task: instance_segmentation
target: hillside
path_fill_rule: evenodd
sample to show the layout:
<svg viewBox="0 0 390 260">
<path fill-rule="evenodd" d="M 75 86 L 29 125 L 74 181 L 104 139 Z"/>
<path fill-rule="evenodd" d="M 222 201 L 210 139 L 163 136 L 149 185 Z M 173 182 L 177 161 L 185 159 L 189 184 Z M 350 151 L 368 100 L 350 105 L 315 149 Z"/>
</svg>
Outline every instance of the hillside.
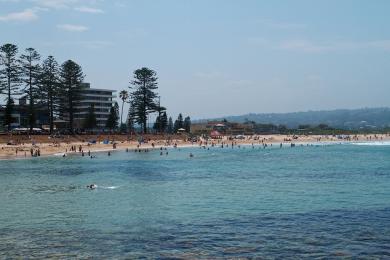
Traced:
<svg viewBox="0 0 390 260">
<path fill-rule="evenodd" d="M 212 120 L 220 120 L 225 119 L 232 122 L 237 122 L 254 121 L 257 123 L 269 123 L 277 125 L 285 125 L 290 128 L 295 128 L 301 125 L 317 125 L 323 123 L 335 128 L 350 129 L 373 128 L 383 128 L 390 127 L 390 108 L 365 108 L 361 109 L 341 109 L 325 111 L 311 111 L 303 112 L 281 113 L 263 113 L 257 114 L 253 113 L 237 116 L 229 116 L 222 118 L 209 119 Z"/>
</svg>

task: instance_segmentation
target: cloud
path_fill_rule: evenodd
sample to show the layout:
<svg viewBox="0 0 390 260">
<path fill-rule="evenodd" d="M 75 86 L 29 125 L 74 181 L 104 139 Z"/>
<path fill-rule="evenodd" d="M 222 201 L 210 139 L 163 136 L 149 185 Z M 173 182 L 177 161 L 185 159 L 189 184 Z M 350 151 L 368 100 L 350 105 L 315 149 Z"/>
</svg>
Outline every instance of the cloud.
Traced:
<svg viewBox="0 0 390 260">
<path fill-rule="evenodd" d="M 65 24 L 61 24 L 56 26 L 58 27 L 56 28 L 60 28 L 59 29 L 71 32 L 83 32 L 88 30 L 88 27 L 81 25 Z"/>
<path fill-rule="evenodd" d="M 101 1 L 95 0 L 28 0 L 30 1 L 39 6 L 40 6 L 52 9 L 74 9 L 78 11 L 84 12 L 95 13 L 99 13 L 103 12 L 102 10 L 90 7 L 85 7 L 88 6 L 92 6 L 96 4 Z"/>
<path fill-rule="evenodd" d="M 345 51 L 368 50 L 373 50 L 390 51 L 390 40 L 366 41 L 359 41 L 361 42 L 353 41 L 336 41 L 320 43 L 306 40 L 289 40 L 283 42 L 279 44 L 277 48 L 279 49 L 293 51 L 312 53 L 318 53 L 340 51 Z"/>
<path fill-rule="evenodd" d="M 60 9 L 67 8 L 70 6 L 68 5 L 74 4 L 78 2 L 78 0 L 31 0 L 35 3 L 40 6 L 42 6 L 53 9 Z"/>
<path fill-rule="evenodd" d="M 23 11 L 19 12 L 15 12 L 0 16 L 0 21 L 9 22 L 15 21 L 16 22 L 28 22 L 36 20 L 39 18 L 37 14 L 37 10 L 35 9 L 26 9 Z"/>
<path fill-rule="evenodd" d="M 88 7 L 82 6 L 84 7 L 77 7 L 73 9 L 80 12 L 95 14 L 99 14 L 104 13 L 104 11 L 100 9 L 96 8 Z"/>
<path fill-rule="evenodd" d="M 291 39 L 279 41 L 274 41 L 260 37 L 250 37 L 246 39 L 246 43 L 253 46 L 257 48 L 264 48 L 272 50 L 279 50 L 296 52 L 309 53 L 319 53 L 340 52 L 363 51 L 381 51 L 390 52 L 390 39 L 377 40 L 357 41 L 330 40 L 326 41 L 313 41 L 305 39 Z"/>
</svg>

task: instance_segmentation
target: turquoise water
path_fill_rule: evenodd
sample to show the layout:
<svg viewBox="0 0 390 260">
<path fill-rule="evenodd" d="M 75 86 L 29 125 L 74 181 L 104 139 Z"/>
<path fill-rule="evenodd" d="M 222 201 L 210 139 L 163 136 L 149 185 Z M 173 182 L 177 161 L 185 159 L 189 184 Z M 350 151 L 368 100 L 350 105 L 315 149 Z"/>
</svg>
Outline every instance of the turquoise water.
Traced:
<svg viewBox="0 0 390 260">
<path fill-rule="evenodd" d="M 293 148 L 224 148 L 214 147 L 209 150 L 197 148 L 169 149 L 169 155 L 160 156 L 160 151 L 141 153 L 118 151 L 108 157 L 105 153 L 97 154 L 95 159 L 80 156 L 36 158 L 27 160 L 0 161 L 0 258 L 30 257 L 40 259 L 44 257 L 81 258 L 209 258 L 267 257 L 272 258 L 371 257 L 390 258 L 390 145 L 354 145 L 342 145 L 300 146 Z M 85 189 L 86 185 L 93 183 L 99 185 L 96 190 Z M 195 158 L 189 158 L 189 153 L 193 153 Z"/>
</svg>

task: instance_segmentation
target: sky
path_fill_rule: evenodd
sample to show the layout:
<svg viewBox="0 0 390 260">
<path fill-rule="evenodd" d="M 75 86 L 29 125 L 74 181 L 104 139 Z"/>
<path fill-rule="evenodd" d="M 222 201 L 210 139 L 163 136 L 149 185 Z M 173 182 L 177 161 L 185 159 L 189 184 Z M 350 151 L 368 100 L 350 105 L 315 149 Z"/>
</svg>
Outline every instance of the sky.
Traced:
<svg viewBox="0 0 390 260">
<path fill-rule="evenodd" d="M 82 66 L 87 81 L 95 88 L 128 89 L 134 69 L 149 67 L 157 72 L 162 105 L 167 106 L 168 114 L 175 118 L 180 112 L 194 119 L 210 118 L 249 113 L 287 112 L 344 108 L 381 107 L 390 106 L 390 1 L 384 0 L 322 0 L 315 1 L 307 0 L 132 0 L 0 0 L 0 44 L 11 43 L 18 45 L 21 51 L 29 47 L 37 49 L 43 57 L 52 55 L 61 63 L 71 58 Z"/>
</svg>

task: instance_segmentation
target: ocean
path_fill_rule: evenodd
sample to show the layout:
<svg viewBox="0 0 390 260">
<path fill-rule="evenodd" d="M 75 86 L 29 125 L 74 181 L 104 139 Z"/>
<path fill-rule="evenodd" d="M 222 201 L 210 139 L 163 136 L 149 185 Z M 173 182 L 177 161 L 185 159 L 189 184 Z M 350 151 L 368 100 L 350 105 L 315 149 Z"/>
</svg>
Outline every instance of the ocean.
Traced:
<svg viewBox="0 0 390 260">
<path fill-rule="evenodd" d="M 75 155 L 64 158 L 52 156 L 22 160 L 0 160 L 0 258 L 100 258 L 104 259 L 155 258 L 163 259 L 182 258 L 208 259 L 229 258 L 373 258 L 390 259 L 390 143 L 362 143 L 357 144 L 342 144 L 298 145 L 294 147 L 278 147 L 244 146 L 232 148 L 212 147 L 208 150 L 197 147 L 164 150 L 161 156 L 159 150 L 139 153 L 134 152 L 116 151 L 109 156 L 105 153 L 95 153 L 96 158 L 83 157 Z M 86 188 L 90 184 L 96 184 L 97 188 L 93 190 Z"/>
</svg>

